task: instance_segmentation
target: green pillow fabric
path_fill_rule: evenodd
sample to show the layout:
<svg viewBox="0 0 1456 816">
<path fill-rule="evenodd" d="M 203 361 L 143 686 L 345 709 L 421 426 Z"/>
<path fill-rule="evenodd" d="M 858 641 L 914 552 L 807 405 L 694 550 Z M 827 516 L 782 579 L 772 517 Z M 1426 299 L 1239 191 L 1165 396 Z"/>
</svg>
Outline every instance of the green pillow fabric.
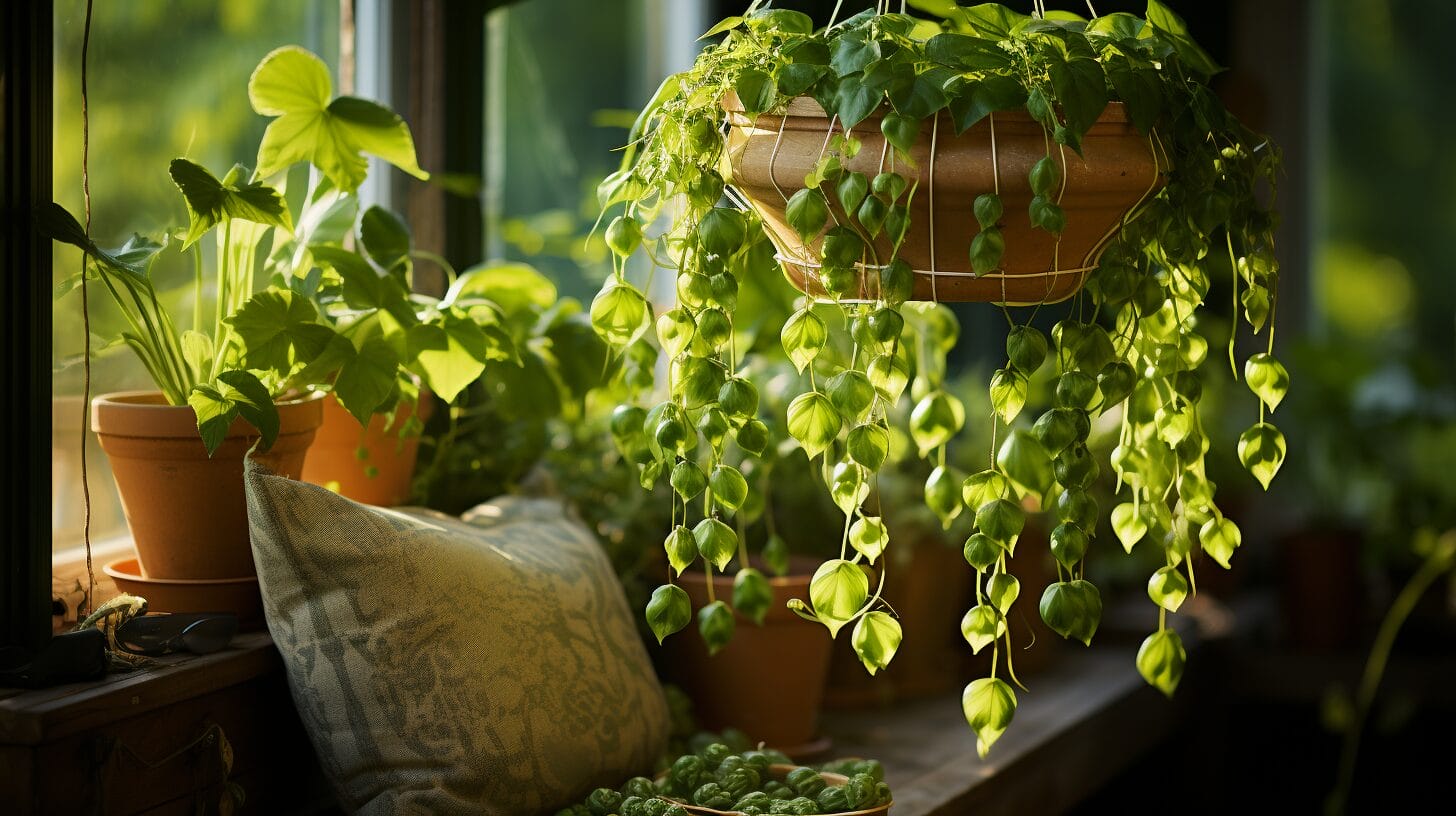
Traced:
<svg viewBox="0 0 1456 816">
<path fill-rule="evenodd" d="M 665 745 L 669 727 L 667 705 L 612 567 L 591 534 L 553 500 L 502 497 L 471 512 L 470 523 L 427 510 L 364 507 L 317 486 L 275 476 L 250 461 L 246 475 L 250 532 L 268 626 L 285 662 L 293 699 L 343 805 L 359 813 L 499 814 L 512 816 L 548 812 L 581 799 L 590 790 L 648 770 Z"/>
</svg>

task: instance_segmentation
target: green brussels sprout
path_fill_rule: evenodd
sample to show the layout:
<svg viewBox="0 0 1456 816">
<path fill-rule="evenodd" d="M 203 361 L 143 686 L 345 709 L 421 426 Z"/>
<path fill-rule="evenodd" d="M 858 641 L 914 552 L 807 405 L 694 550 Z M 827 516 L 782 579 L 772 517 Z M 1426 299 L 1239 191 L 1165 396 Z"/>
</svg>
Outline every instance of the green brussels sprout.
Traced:
<svg viewBox="0 0 1456 816">
<path fill-rule="evenodd" d="M 742 755 L 745 765 L 754 769 L 759 772 L 760 777 L 766 777 L 768 773 L 769 767 L 774 761 L 767 751 L 751 750 Z"/>
<path fill-rule="evenodd" d="M 876 806 L 892 802 L 893 798 L 891 790 L 887 783 L 883 782 L 878 782 L 876 788 L 876 799 L 873 806 Z"/>
<path fill-rule="evenodd" d="M 704 807 L 720 810 L 730 807 L 736 798 L 727 792 L 717 782 L 708 782 L 697 789 L 692 796 L 692 803 Z"/>
<path fill-rule="evenodd" d="M 744 812 L 747 808 L 756 807 L 761 810 L 765 810 L 770 807 L 773 799 L 765 793 L 761 791 L 752 791 L 742 797 L 734 803 L 731 809 L 737 811 Z"/>
<path fill-rule="evenodd" d="M 721 764 L 727 757 L 733 754 L 732 750 L 726 745 L 721 743 L 715 743 L 705 747 L 699 754 L 708 768 L 715 768 Z"/>
<path fill-rule="evenodd" d="M 689 812 L 680 805 L 672 804 L 668 804 L 667 808 L 662 812 L 661 816 L 690 816 Z"/>
<path fill-rule="evenodd" d="M 760 781 L 760 777 L 757 771 L 749 767 L 739 767 L 729 772 L 719 776 L 719 785 L 735 800 L 758 789 Z"/>
<path fill-rule="evenodd" d="M 586 804 L 593 816 L 609 816 L 618 812 L 622 804 L 624 797 L 622 793 L 608 788 L 598 788 L 589 795 Z"/>
<path fill-rule="evenodd" d="M 824 813 L 836 813 L 845 812 L 855 809 L 850 804 L 846 796 L 846 792 L 843 787 L 831 786 L 822 790 L 816 798 L 820 811 Z"/>
<path fill-rule="evenodd" d="M 785 781 L 800 797 L 814 797 L 825 788 L 826 783 L 821 774 L 813 769 L 806 767 L 799 767 L 790 772 L 787 776 Z"/>
<path fill-rule="evenodd" d="M 641 797 L 635 796 L 629 796 L 623 799 L 620 810 L 620 816 L 646 816 L 644 805 L 647 800 Z"/>
<path fill-rule="evenodd" d="M 645 816 L 663 816 L 672 805 L 664 800 L 657 798 L 653 798 L 643 802 L 642 809 Z"/>
<path fill-rule="evenodd" d="M 658 791 L 652 780 L 640 776 L 629 779 L 619 790 L 623 796 L 636 796 L 646 800 L 656 797 Z"/>
<path fill-rule="evenodd" d="M 762 790 L 774 800 L 785 800 L 793 798 L 796 794 L 787 784 L 777 780 L 770 780 L 763 785 Z"/>
<path fill-rule="evenodd" d="M 736 754 L 726 757 L 717 767 L 716 773 L 719 777 L 732 773 L 746 766 L 746 761 L 744 757 Z"/>
<path fill-rule="evenodd" d="M 802 796 L 792 799 L 775 802 L 768 812 L 772 814 L 816 814 L 819 810 L 816 800 Z"/>
<path fill-rule="evenodd" d="M 875 799 L 877 782 L 869 774 L 859 773 L 849 778 L 844 787 L 847 802 L 852 809 L 863 808 Z"/>
</svg>

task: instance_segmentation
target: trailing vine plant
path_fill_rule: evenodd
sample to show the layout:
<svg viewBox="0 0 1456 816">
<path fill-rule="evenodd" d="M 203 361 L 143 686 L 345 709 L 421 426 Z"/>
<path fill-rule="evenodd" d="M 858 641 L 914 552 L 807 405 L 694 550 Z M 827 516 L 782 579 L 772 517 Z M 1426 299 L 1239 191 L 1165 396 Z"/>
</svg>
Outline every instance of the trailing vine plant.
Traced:
<svg viewBox="0 0 1456 816">
<path fill-rule="evenodd" d="M 911 2 L 938 21 L 892 12 L 886 3 L 816 30 L 809 17 L 758 1 L 705 34 L 722 40 L 704 49 L 691 69 L 667 78 L 635 123 L 620 169 L 598 189 L 616 270 L 591 306 L 593 325 L 629 362 L 641 401 L 618 408 L 612 431 L 623 453 L 639 463 L 644 485 L 666 477 L 674 489 L 674 528 L 664 544 L 673 574 L 700 562 L 707 574 L 738 564 L 732 608 L 760 619 L 771 596 L 729 520 L 750 498 L 742 464 L 763 454 L 768 438 L 738 336 L 737 286 L 748 276 L 781 274 L 764 220 L 735 191 L 725 110 L 736 105 L 747 116 L 782 114 L 797 97 L 815 99 L 827 116 L 824 150 L 783 213 L 790 229 L 816 254 L 806 296 L 779 333 L 783 351 L 808 381 L 782 419 L 805 455 L 822 463 L 826 488 L 844 514 L 839 557 L 822 563 L 795 611 L 837 633 L 848 628 L 855 651 L 871 674 L 888 664 L 901 640 L 901 628 L 862 564 L 875 565 L 882 585 L 889 532 L 866 502 L 891 449 L 889 410 L 915 378 L 907 429 L 917 455 L 934 463 L 924 500 L 946 525 L 963 511 L 975 514 L 964 557 L 977 574 L 976 601 L 961 627 L 973 650 L 993 649 L 992 676 L 973 681 L 963 695 L 964 712 L 984 754 L 1009 725 L 1016 707 L 1008 614 L 1023 590 L 1006 565 L 1031 510 L 1050 513 L 1058 580 L 1039 591 L 1041 618 L 1058 634 L 1090 644 L 1101 619 L 1102 599 L 1084 570 L 1092 538 L 1105 517 L 1127 551 L 1143 541 L 1165 556 L 1147 586 L 1161 619 L 1136 656 L 1146 682 L 1172 695 L 1186 664 L 1185 646 L 1166 620 L 1194 589 L 1194 545 L 1225 568 L 1241 541 L 1240 529 L 1219 508 L 1204 463 L 1210 444 L 1200 416 L 1201 368 L 1213 357 L 1199 323 L 1215 274 L 1228 276 L 1235 317 L 1265 339 L 1267 350 L 1244 360 L 1243 377 L 1259 401 L 1259 419 L 1238 441 L 1239 458 L 1266 489 L 1285 458 L 1285 439 L 1267 419 L 1286 393 L 1289 375 L 1272 353 L 1278 267 L 1273 250 L 1278 149 L 1230 115 L 1206 84 L 1219 69 L 1166 6 L 1150 0 L 1145 16 L 1013 11 L 996 3 L 967 7 L 944 0 Z M 1024 111 L 1043 129 L 1046 152 L 1024 180 L 1001 178 L 974 201 L 969 263 L 977 275 L 996 271 L 1007 253 L 1001 227 L 1020 217 L 1059 240 L 1069 218 L 1060 205 L 1068 158 L 1111 102 L 1120 102 L 1165 173 L 1162 187 L 1132 211 L 1049 337 L 1008 310 L 1007 360 L 988 383 L 996 421 L 1009 426 L 978 474 L 947 467 L 944 450 L 965 423 L 963 402 L 943 387 L 944 353 L 956 332 L 930 332 L 945 343 L 928 350 L 906 319 L 937 314 L 933 305 L 912 303 L 917 273 L 901 255 L 919 188 L 913 148 L 946 119 L 959 135 L 997 112 Z M 647 605 L 646 618 L 659 639 L 688 626 L 695 615 L 688 597 L 669 577 Z M 1118 503 L 1102 509 L 1088 490 L 1103 467 L 1087 446 L 1094 420 L 1119 427 L 1108 465 L 1117 478 Z M 695 616 L 711 651 L 730 639 L 735 620 L 727 600 L 711 597 Z M 1022 415 L 1032 375 L 1051 366 L 1055 404 L 1033 421 Z M 876 120 L 886 148 L 874 174 L 848 169 Z M 657 317 L 645 295 L 658 269 L 675 275 L 676 303 Z M 1008 212 L 1000 194 L 1011 183 L 1030 187 L 1026 211 Z M 649 375 L 659 349 L 668 359 L 665 395 L 652 389 Z M 629 279 L 627 259 L 640 253 L 653 269 L 641 286 Z M 1226 357 L 1239 374 L 1233 336 Z"/>
</svg>

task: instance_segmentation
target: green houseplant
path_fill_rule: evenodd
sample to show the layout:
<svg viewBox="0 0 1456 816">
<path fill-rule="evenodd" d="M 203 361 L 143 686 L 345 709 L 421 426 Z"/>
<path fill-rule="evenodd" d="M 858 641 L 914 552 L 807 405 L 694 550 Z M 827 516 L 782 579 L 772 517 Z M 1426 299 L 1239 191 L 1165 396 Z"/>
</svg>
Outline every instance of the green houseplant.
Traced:
<svg viewBox="0 0 1456 816">
<path fill-rule="evenodd" d="M 242 492 L 242 460 L 254 440 L 278 471 L 297 477 L 320 416 L 321 390 L 330 390 L 361 422 L 396 403 L 403 387 L 415 376 L 442 395 L 452 397 L 491 359 L 511 356 L 504 335 L 476 322 L 488 305 L 413 300 L 408 294 L 407 267 L 388 253 L 400 243 L 397 227 L 370 210 L 360 221 L 360 251 L 346 250 L 336 228 L 349 232 L 358 206 L 347 206 L 365 176 L 367 152 L 422 178 L 404 120 L 376 103 L 351 97 L 333 98 L 327 67 L 304 49 L 286 46 L 265 56 L 248 83 L 254 110 L 273 118 L 259 147 L 256 172 L 238 165 L 221 177 L 182 157 L 168 169 L 186 204 L 189 224 L 156 240 L 136 236 L 116 251 L 98 248 L 70 214 L 54 203 L 37 214 L 41 231 L 87 253 L 85 280 L 102 283 L 131 328 L 118 338 L 142 360 L 160 393 L 103 396 L 96 400 L 92 423 L 111 457 L 138 549 L 142 577 L 178 579 L 240 579 L 253 574 Z M 148 273 L 165 251 L 189 255 L 195 272 L 190 329 L 178 330 L 186 317 L 165 309 Z M 298 218 L 291 213 L 283 189 L 287 170 L 305 160 L 316 170 Z M 202 241 L 212 233 L 216 251 L 204 253 Z M 143 449 L 157 439 L 165 451 Z"/>
<path fill-rule="evenodd" d="M 1193 583 L 1189 555 L 1195 544 L 1223 565 L 1241 541 L 1240 531 L 1218 508 L 1202 462 L 1209 443 L 1199 418 L 1200 370 L 1213 357 L 1197 323 L 1216 274 L 1229 281 L 1235 313 L 1257 334 L 1272 320 L 1277 280 L 1271 204 L 1279 161 L 1278 149 L 1231 117 L 1207 86 L 1217 67 L 1168 8 L 1150 0 L 1146 16 L 1016 12 L 995 4 L 968 7 L 921 0 L 938 22 L 874 9 L 816 30 L 808 16 L 755 3 L 708 32 L 723 39 L 705 49 L 691 69 L 668 78 L 637 120 L 620 169 L 600 187 L 608 244 L 622 260 L 591 308 L 601 336 L 635 359 L 663 350 L 669 359 L 666 395 L 638 392 L 651 408 L 624 408 L 618 440 L 638 453 L 645 481 L 669 478 L 683 502 L 667 546 L 676 571 L 701 557 L 708 570 L 727 566 L 739 545 L 726 519 L 750 498 L 740 470 L 764 449 L 755 384 L 743 375 L 750 350 L 735 344 L 743 279 L 784 273 L 808 296 L 781 328 L 782 347 L 809 381 L 786 409 L 785 426 L 809 457 L 822 460 L 826 486 L 845 512 L 838 557 L 825 562 L 795 610 L 836 632 L 848 628 L 855 650 L 871 673 L 891 660 L 902 633 L 860 566 L 877 562 L 888 543 L 882 520 L 861 506 L 888 454 L 888 414 L 910 381 L 914 350 L 904 337 L 912 300 L 974 299 L 999 303 L 1008 322 L 1007 361 L 987 383 L 996 419 L 1012 427 L 994 441 L 985 469 L 968 475 L 945 464 L 944 448 L 965 424 L 964 405 L 935 378 L 918 378 L 907 427 L 918 454 L 937 463 L 925 486 L 925 502 L 944 520 L 975 514 L 964 556 L 977 574 L 977 603 L 961 624 L 972 648 L 993 650 L 992 675 L 967 686 L 963 708 L 984 752 L 1004 732 L 1016 707 L 1007 612 L 1022 590 L 1005 565 L 1030 509 L 1048 511 L 1059 578 L 1040 593 L 1040 615 L 1056 633 L 1089 643 L 1098 626 L 1102 599 L 1083 571 L 1091 534 L 1106 515 L 1125 548 L 1145 541 L 1165 554 L 1148 592 L 1164 613 L 1177 610 Z M 1288 389 L 1286 369 L 1268 351 L 1245 360 L 1242 374 L 1259 401 L 1259 420 L 1238 441 L 1242 464 L 1266 487 L 1284 461 L 1285 438 L 1266 418 Z M 1136 664 L 1147 681 L 1171 695 L 1187 660 L 1176 632 L 1162 624 L 1140 649 Z M 1102 468 L 1085 445 L 1093 421 L 1105 414 L 1121 428 L 1108 464 L 1119 478 L 1120 503 L 1100 509 L 1086 490 Z M 676 276 L 677 304 L 657 317 L 624 261 L 639 252 Z M 693 616 L 687 596 L 669 581 L 649 603 L 646 616 L 659 638 L 685 627 Z M 1020 417 L 1032 373 L 1054 367 L 1055 405 L 1032 423 Z M 1005 307 L 1019 304 L 1044 309 L 1071 298 L 1049 339 Z M 947 167 L 972 161 L 986 170 L 957 180 Z M 1113 180 L 1141 174 L 1140 190 Z M 712 604 L 699 617 L 722 619 Z"/>
</svg>

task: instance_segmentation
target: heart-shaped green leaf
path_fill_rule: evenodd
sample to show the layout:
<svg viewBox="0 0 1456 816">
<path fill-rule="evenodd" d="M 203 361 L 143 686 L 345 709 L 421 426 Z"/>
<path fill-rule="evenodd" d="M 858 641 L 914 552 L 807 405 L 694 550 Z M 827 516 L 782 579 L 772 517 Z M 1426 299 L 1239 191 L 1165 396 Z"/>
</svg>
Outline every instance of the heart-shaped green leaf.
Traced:
<svg viewBox="0 0 1456 816">
<path fill-rule="evenodd" d="M 592 301 L 590 312 L 592 326 L 605 341 L 616 347 L 624 347 L 635 341 L 648 328 L 651 310 L 645 298 L 637 289 L 627 284 L 609 283 Z"/>
<path fill-rule="evenodd" d="M 662 585 L 655 590 L 646 607 L 646 619 L 652 632 L 660 644 L 668 636 L 686 627 L 692 616 L 690 599 L 685 591 L 674 585 Z"/>
<path fill-rule="evenodd" d="M 723 570 L 737 553 L 737 537 L 733 530 L 725 523 L 715 518 L 705 518 L 695 526 L 693 533 L 699 553 L 719 570 Z"/>
<path fill-rule="evenodd" d="M 981 678 L 970 683 L 963 692 L 962 703 L 964 716 L 976 735 L 978 754 L 984 759 L 992 746 L 1010 725 L 1017 707 L 1016 697 L 1010 686 L 999 678 Z"/>
<path fill-rule="evenodd" d="M 817 187 L 805 187 L 791 196 L 787 204 L 785 213 L 787 223 L 803 241 L 809 242 L 823 231 L 829 219 L 829 209 L 822 191 Z"/>
<path fill-rule="evenodd" d="M 1290 385 L 1290 377 L 1284 366 L 1270 354 L 1260 353 L 1252 356 L 1246 361 L 1245 378 L 1247 385 L 1272 412 L 1276 409 L 1286 395 Z"/>
<path fill-rule="evenodd" d="M 1021 411 L 1026 401 L 1029 385 L 1027 377 L 1017 370 L 1004 368 L 995 372 L 990 383 L 990 397 L 993 408 L 1003 423 L 1010 425 Z"/>
<path fill-rule="evenodd" d="M 1205 522 L 1200 529 L 1199 540 L 1203 551 L 1225 568 L 1229 568 L 1232 554 L 1241 545 L 1241 532 L 1238 526 L 1228 518 L 1216 517 Z"/>
<path fill-rule="evenodd" d="M 733 609 L 761 626 L 773 601 L 773 591 L 768 581 L 757 569 L 745 568 L 739 571 L 734 579 L 733 600 Z"/>
<path fill-rule="evenodd" d="M 1122 503 L 1113 508 L 1111 515 L 1111 523 L 1116 535 L 1126 551 L 1130 553 L 1135 545 L 1147 534 L 1149 528 L 1133 503 Z"/>
<path fill-rule="evenodd" d="M 835 467 L 830 482 L 830 494 L 837 507 L 847 515 L 852 513 L 864 500 L 870 492 L 870 485 L 864 468 L 852 462 L 838 462 Z"/>
<path fill-rule="evenodd" d="M 987 604 L 980 604 L 969 610 L 963 617 L 961 624 L 961 632 L 964 638 L 971 647 L 974 653 L 978 653 L 1004 634 L 1006 630 L 1005 617 L 994 607 Z"/>
<path fill-rule="evenodd" d="M 781 342 L 785 352 L 800 373 L 814 360 L 827 342 L 827 329 L 822 319 L 807 309 L 796 311 L 785 323 L 781 331 Z"/>
<path fill-rule="evenodd" d="M 910 432 L 922 457 L 949 441 L 963 428 L 965 419 L 964 405 L 959 399 L 944 391 L 938 390 L 922 398 L 912 411 L 910 419 Z"/>
<path fill-rule="evenodd" d="M 672 470 L 670 477 L 670 484 L 680 497 L 685 501 L 690 500 L 701 494 L 708 484 L 708 480 L 701 467 L 695 462 L 685 460 L 677 463 Z"/>
<path fill-rule="evenodd" d="M 1187 658 L 1186 652 L 1179 635 L 1173 629 L 1165 629 L 1149 636 L 1139 648 L 1136 658 L 1136 665 L 1139 672 L 1148 684 L 1157 688 L 1167 696 L 1172 697 L 1183 673 Z"/>
<path fill-rule="evenodd" d="M 986 588 L 987 596 L 1003 617 L 1008 613 L 1011 606 L 1019 595 L 1020 583 L 1016 577 L 1008 573 L 995 573 L 988 579 Z"/>
<path fill-rule="evenodd" d="M 1050 536 L 1050 546 L 1053 556 L 1061 565 L 1069 570 L 1073 569 L 1085 556 L 1089 542 L 1088 536 L 1078 524 L 1070 522 L 1064 522 L 1055 527 Z"/>
<path fill-rule="evenodd" d="M 1054 482 L 1054 476 L 1051 459 L 1039 442 L 1029 431 L 1017 429 L 1009 433 L 997 453 L 997 467 L 1018 489 L 1037 498 L 1039 502 L 1045 503 Z"/>
<path fill-rule="evenodd" d="M 816 617 L 830 629 L 831 637 L 835 636 L 841 627 L 859 612 L 868 598 L 868 577 L 858 565 L 842 559 L 834 559 L 826 562 L 819 567 L 811 580 L 810 597 Z"/>
<path fill-rule="evenodd" d="M 1009 549 L 1020 534 L 1025 524 L 1025 511 L 1015 502 L 1003 498 L 989 501 L 979 507 L 976 513 L 976 526 L 978 530 Z"/>
<path fill-rule="evenodd" d="M 801 445 L 811 459 L 826 450 L 833 442 L 842 427 L 842 418 L 830 399 L 823 394 L 816 391 L 802 394 L 791 402 L 787 410 L 787 425 L 789 432 Z"/>
<path fill-rule="evenodd" d="M 1148 596 L 1154 603 L 1170 612 L 1177 612 L 1188 595 L 1189 584 L 1185 576 L 1174 567 L 1166 565 L 1153 573 L 1148 582 L 1147 588 Z"/>
<path fill-rule="evenodd" d="M 859 422 L 865 419 L 874 403 L 876 391 L 866 374 L 852 369 L 847 369 L 832 377 L 826 384 L 829 398 L 842 417 L 851 422 Z"/>
<path fill-rule="evenodd" d="M 685 526 L 679 525 L 667 536 L 664 542 L 664 548 L 671 567 L 680 575 L 687 569 L 698 556 L 697 546 L 693 535 Z"/>
<path fill-rule="evenodd" d="M 920 132 L 921 122 L 916 119 L 893 112 L 885 114 L 881 122 L 881 130 L 887 141 L 902 153 L 908 155 L 913 148 Z"/>
<path fill-rule="evenodd" d="M 968 538 L 963 548 L 963 555 L 968 564 L 979 572 L 983 572 L 989 569 L 997 563 L 1001 555 L 1007 551 L 995 540 L 982 532 L 976 532 Z"/>
<path fill-rule="evenodd" d="M 1005 476 L 994 470 L 987 469 L 969 477 L 962 483 L 962 499 L 968 507 L 978 508 L 990 501 L 1011 495 L 1012 486 Z"/>
<path fill-rule="evenodd" d="M 888 531 L 880 517 L 865 516 L 856 520 L 849 530 L 849 542 L 852 547 L 866 558 L 872 566 L 887 547 L 889 539 Z"/>
<path fill-rule="evenodd" d="M 848 434 L 846 449 L 850 458 L 871 472 L 879 470 L 886 458 L 889 446 L 889 432 L 884 426 L 877 424 L 863 424 L 852 429 Z"/>
<path fill-rule="evenodd" d="M 892 660 L 902 640 L 903 635 L 900 623 L 888 613 L 881 611 L 874 611 L 866 614 L 857 622 L 851 636 L 851 642 L 855 652 L 869 673 L 873 676 L 878 670 L 886 668 Z"/>
<path fill-rule="evenodd" d="M 707 647 L 710 656 L 716 653 L 732 639 L 736 625 L 735 618 L 732 612 L 723 601 L 717 600 L 698 611 L 699 632 Z"/>
<path fill-rule="evenodd" d="M 713 470 L 709 478 L 709 486 L 716 504 L 730 511 L 738 510 L 748 498 L 748 485 L 742 474 L 736 469 L 727 465 L 719 464 Z"/>
<path fill-rule="evenodd" d="M 1266 490 L 1282 465 L 1286 454 L 1286 443 L 1283 434 L 1272 424 L 1260 422 L 1251 427 L 1240 436 L 1238 447 L 1238 454 L 1243 465 L 1260 483 Z"/>
<path fill-rule="evenodd" d="M 965 479 L 965 475 L 953 467 L 941 466 L 933 470 L 927 480 L 925 488 L 925 503 L 941 520 L 943 527 L 948 528 L 951 523 L 964 509 L 961 499 L 961 486 Z"/>
<path fill-rule="evenodd" d="M 888 354 L 883 354 L 872 359 L 865 372 L 871 383 L 886 402 L 892 404 L 897 403 L 909 383 L 909 369 L 905 362 L 898 357 Z"/>
</svg>

